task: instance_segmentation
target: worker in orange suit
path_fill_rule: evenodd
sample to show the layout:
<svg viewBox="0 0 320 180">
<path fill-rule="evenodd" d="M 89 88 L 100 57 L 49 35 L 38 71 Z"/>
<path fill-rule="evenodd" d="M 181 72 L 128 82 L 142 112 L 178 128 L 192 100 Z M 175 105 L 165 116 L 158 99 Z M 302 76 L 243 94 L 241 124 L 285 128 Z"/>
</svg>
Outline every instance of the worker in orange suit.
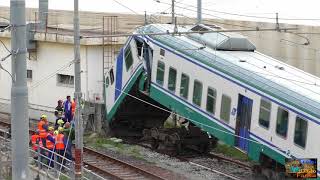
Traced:
<svg viewBox="0 0 320 180">
<path fill-rule="evenodd" d="M 74 97 L 73 100 L 71 104 L 72 116 L 73 118 L 75 113 L 76 107 L 76 100 Z"/>
<path fill-rule="evenodd" d="M 42 115 L 38 124 L 38 127 L 39 137 L 42 144 L 43 148 L 39 147 L 41 148 L 40 151 L 41 156 L 40 161 L 44 162 L 43 161 L 43 160 L 46 155 L 44 147 L 45 148 L 47 148 L 46 143 L 48 127 L 48 122 L 47 117 L 46 115 Z"/>
<path fill-rule="evenodd" d="M 39 132 L 37 131 L 36 130 L 35 134 L 32 135 L 31 138 L 32 149 L 37 153 L 38 147 L 39 145 L 41 149 L 42 147 L 42 143 L 39 138 Z M 38 158 L 38 157 L 35 153 L 33 157 L 36 161 Z"/>
<path fill-rule="evenodd" d="M 57 131 L 59 131 L 57 136 L 56 134 L 55 142 L 55 145 L 56 153 L 60 155 L 57 159 L 60 164 L 62 163 L 62 157 L 64 156 L 65 146 L 65 138 L 63 132 L 63 128 L 59 127 L 60 130 Z"/>
<path fill-rule="evenodd" d="M 49 166 L 53 167 L 54 165 L 53 166 L 54 159 L 53 155 L 55 143 L 54 138 L 54 127 L 49 127 L 48 129 L 49 133 L 48 131 L 46 141 L 46 146 L 48 150 L 48 154 L 47 158 L 48 162 L 48 166 Z"/>
</svg>

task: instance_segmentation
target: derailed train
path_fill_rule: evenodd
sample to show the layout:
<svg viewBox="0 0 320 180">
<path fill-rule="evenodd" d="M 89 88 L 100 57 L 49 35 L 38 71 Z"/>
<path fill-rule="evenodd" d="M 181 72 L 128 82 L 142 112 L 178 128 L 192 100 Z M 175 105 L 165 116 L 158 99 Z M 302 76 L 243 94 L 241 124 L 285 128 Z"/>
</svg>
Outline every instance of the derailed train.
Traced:
<svg viewBox="0 0 320 180">
<path fill-rule="evenodd" d="M 253 160 L 266 166 L 283 168 L 287 158 L 320 158 L 320 143 L 317 139 L 320 135 L 320 78 L 316 77 L 256 51 L 255 46 L 246 38 L 238 34 L 213 32 L 209 33 L 193 33 L 181 35 L 140 35 L 143 34 L 173 32 L 175 27 L 167 24 L 150 24 L 137 29 L 136 33 L 140 34 L 129 38 L 116 59 L 113 67 L 105 76 L 106 112 L 107 121 L 114 125 L 126 119 L 126 123 L 142 118 L 132 115 L 142 110 L 149 121 L 135 121 L 150 127 L 158 125 L 158 119 L 168 117 L 167 113 L 161 114 L 161 111 L 171 111 L 178 114 L 203 131 L 231 146 L 235 146 L 245 152 Z M 203 32 L 219 30 L 221 28 L 216 26 L 195 25 L 178 27 L 179 32 L 205 31 Z M 161 109 L 147 107 L 143 102 L 134 103 L 130 100 L 140 98 L 144 102 L 162 107 Z M 316 174 L 320 174 L 319 169 Z"/>
</svg>

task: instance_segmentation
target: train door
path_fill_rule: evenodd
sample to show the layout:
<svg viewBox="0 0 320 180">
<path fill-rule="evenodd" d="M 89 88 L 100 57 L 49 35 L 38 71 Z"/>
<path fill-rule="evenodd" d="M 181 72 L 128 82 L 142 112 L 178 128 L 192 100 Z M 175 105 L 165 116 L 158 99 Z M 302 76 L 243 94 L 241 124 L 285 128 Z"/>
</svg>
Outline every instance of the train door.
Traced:
<svg viewBox="0 0 320 180">
<path fill-rule="evenodd" d="M 249 144 L 249 140 L 248 142 L 249 137 L 250 123 L 251 125 L 252 108 L 253 100 L 247 97 L 240 94 L 239 93 L 238 102 L 237 114 L 236 125 L 236 133 L 237 137 L 234 139 L 236 140 L 235 145 L 245 152 L 248 152 Z"/>
</svg>

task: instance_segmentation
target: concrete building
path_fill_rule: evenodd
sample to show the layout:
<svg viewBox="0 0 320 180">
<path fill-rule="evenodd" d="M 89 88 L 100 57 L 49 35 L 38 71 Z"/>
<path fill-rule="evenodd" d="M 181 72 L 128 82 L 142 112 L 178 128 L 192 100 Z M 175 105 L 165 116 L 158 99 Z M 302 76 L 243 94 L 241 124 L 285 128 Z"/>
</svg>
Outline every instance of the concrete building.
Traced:
<svg viewBox="0 0 320 180">
<path fill-rule="evenodd" d="M 45 30 L 39 30 L 36 25 L 30 35 L 31 39 L 27 62 L 30 110 L 29 111 L 31 118 L 38 118 L 41 113 L 49 113 L 53 119 L 52 113 L 56 104 L 58 99 L 65 99 L 66 95 L 73 95 L 74 89 L 74 68 L 72 63 L 73 57 L 73 43 L 72 20 L 73 16 L 71 11 L 49 11 Z M 320 56 L 318 47 L 320 43 L 319 35 L 320 31 L 319 27 L 296 25 L 281 24 L 281 27 L 295 27 L 299 29 L 295 31 L 297 34 L 280 32 L 248 32 L 242 34 L 248 37 L 256 46 L 259 51 L 315 75 L 320 77 Z M 110 63 L 123 43 L 125 42 L 126 38 L 122 37 L 120 38 L 90 38 L 81 40 L 81 59 L 82 81 L 82 89 L 85 101 L 99 104 L 103 103 L 103 70 L 112 66 Z M 103 13 L 80 12 L 81 35 L 93 35 L 132 32 L 135 28 L 144 24 L 144 16 L 140 15 Z M 227 29 L 272 28 L 276 24 L 269 23 L 223 20 L 205 19 L 203 23 L 215 24 Z M 4 71 L 0 69 L 0 112 L 10 112 L 11 77 Z M 27 9 L 27 18 L 28 22 L 33 23 L 37 22 L 37 9 Z M 10 50 L 10 31 L 0 32 L 0 39 Z M 9 16 L 9 7 L 0 7 L 0 22 L 5 23 Z M 153 22 L 166 23 L 170 22 L 170 17 L 148 17 L 148 22 Z M 196 20 L 182 17 L 177 19 L 179 24 L 190 24 Z M 9 58 L 1 63 L 4 69 L 11 71 L 11 59 Z M 6 57 L 9 53 L 1 43 L 0 46 L 0 58 Z"/>
</svg>

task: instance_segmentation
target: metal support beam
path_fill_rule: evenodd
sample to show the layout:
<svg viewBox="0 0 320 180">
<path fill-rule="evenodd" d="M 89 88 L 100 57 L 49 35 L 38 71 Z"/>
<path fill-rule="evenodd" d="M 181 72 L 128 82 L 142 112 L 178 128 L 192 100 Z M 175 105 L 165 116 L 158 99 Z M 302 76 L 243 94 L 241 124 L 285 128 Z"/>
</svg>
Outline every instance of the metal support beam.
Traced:
<svg viewBox="0 0 320 180">
<path fill-rule="evenodd" d="M 39 12 L 38 16 L 39 24 L 39 30 L 43 31 L 45 30 L 47 26 L 48 14 L 48 0 L 39 0 Z"/>
<path fill-rule="evenodd" d="M 28 126 L 29 128 L 28 117 L 28 93 L 26 71 L 27 73 L 26 62 L 26 29 L 25 6 L 25 0 L 10 0 L 10 12 L 12 29 L 11 32 L 11 42 L 12 62 L 12 73 L 13 79 L 11 91 L 11 124 L 12 140 L 11 144 L 12 148 L 12 180 L 20 180 L 29 179 L 28 172 L 28 167 L 29 147 L 28 145 L 29 141 Z"/>
<path fill-rule="evenodd" d="M 82 156 L 83 152 L 83 121 L 81 115 L 81 99 L 82 95 L 81 90 L 81 76 L 80 55 L 80 37 L 79 16 L 79 4 L 78 0 L 74 0 L 74 58 L 75 62 L 74 66 L 75 84 L 75 91 L 74 95 L 76 102 L 76 107 L 74 120 L 75 122 L 75 179 L 82 179 L 82 166 L 83 160 Z"/>
<path fill-rule="evenodd" d="M 174 5 L 175 1 L 176 0 L 172 0 L 172 6 L 171 4 L 172 8 L 172 13 L 171 11 L 172 15 L 172 22 L 170 23 L 175 24 L 175 3 Z"/>
<path fill-rule="evenodd" d="M 201 24 L 202 22 L 202 0 L 197 0 L 197 24 Z"/>
</svg>

